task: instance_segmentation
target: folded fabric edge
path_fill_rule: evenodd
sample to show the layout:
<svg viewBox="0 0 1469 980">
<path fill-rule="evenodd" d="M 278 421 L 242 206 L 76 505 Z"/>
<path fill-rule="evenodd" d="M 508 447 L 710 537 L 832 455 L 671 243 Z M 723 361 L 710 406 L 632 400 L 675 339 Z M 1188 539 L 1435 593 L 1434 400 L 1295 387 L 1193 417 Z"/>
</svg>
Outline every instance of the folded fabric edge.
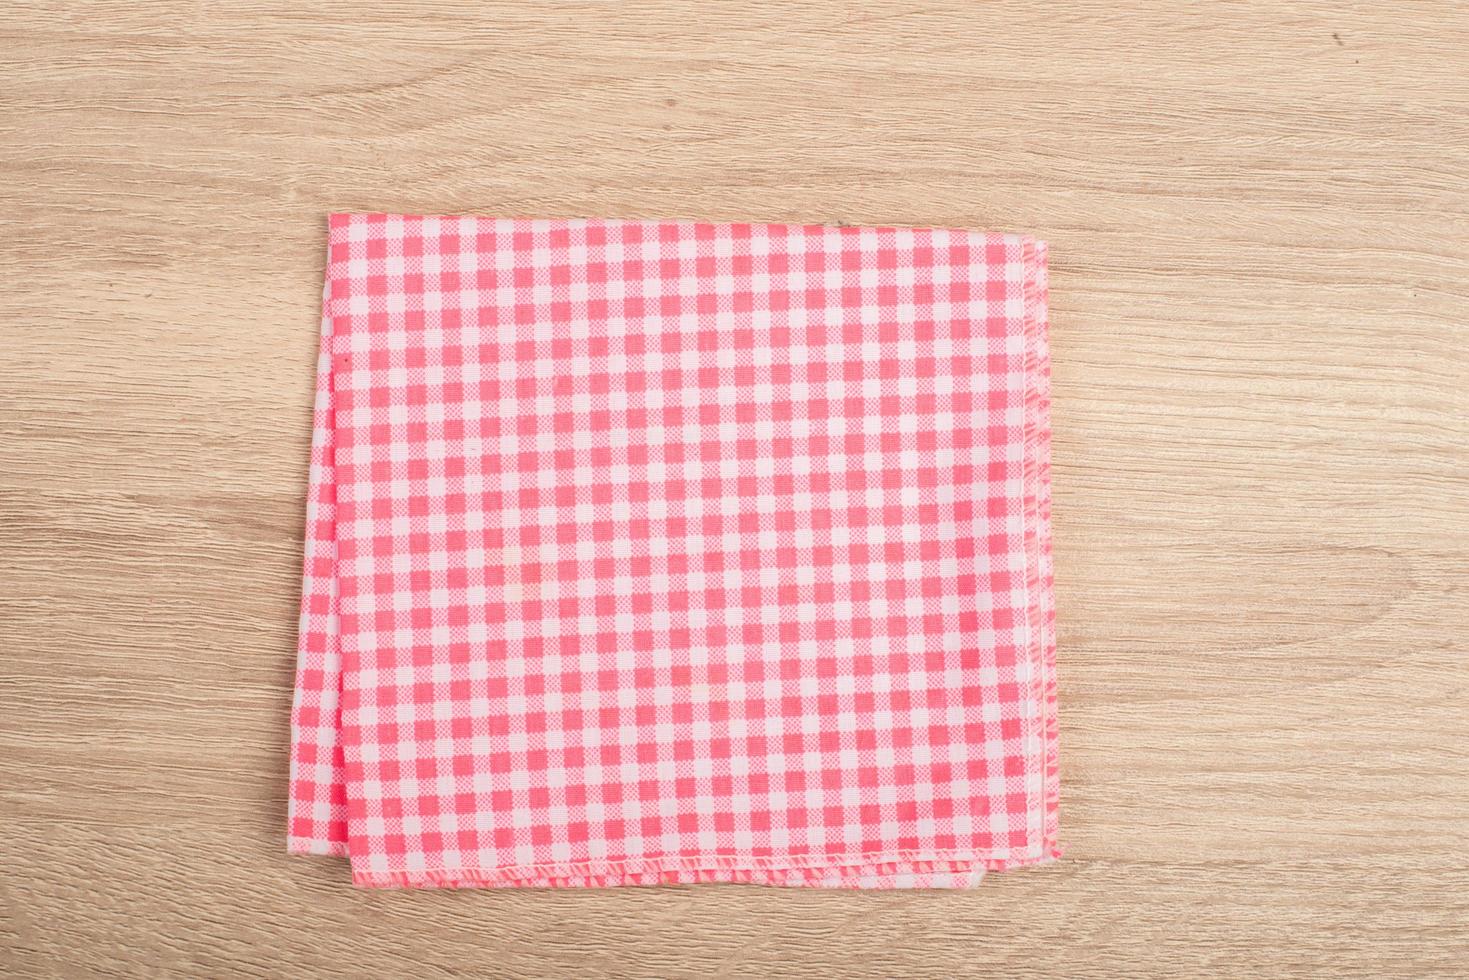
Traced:
<svg viewBox="0 0 1469 980">
<path fill-rule="evenodd" d="M 334 329 L 330 306 L 332 285 L 329 240 L 323 289 L 321 324 L 313 418 L 303 553 L 303 584 L 299 615 L 297 662 L 291 716 L 291 745 L 287 811 L 287 853 L 346 856 L 348 848 L 345 764 L 340 739 L 341 662 L 339 644 L 333 361 Z"/>
</svg>

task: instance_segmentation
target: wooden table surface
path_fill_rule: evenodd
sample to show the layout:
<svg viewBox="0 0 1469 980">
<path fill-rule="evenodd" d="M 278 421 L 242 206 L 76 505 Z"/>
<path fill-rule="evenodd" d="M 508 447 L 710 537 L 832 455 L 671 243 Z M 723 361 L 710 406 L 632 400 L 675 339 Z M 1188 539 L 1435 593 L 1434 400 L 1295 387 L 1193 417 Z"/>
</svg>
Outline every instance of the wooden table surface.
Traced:
<svg viewBox="0 0 1469 980">
<path fill-rule="evenodd" d="M 1469 968 L 1469 177 L 1469 9 L 1461 3 L 712 3 L 299 4 L 285 0 L 76 4 L 10 0 L 0 15 L 0 937 L 0 973 L 41 976 L 843 976 L 1430 975 Z M 284 794 L 309 422 L 326 213 L 348 209 L 501 215 L 675 217 L 968 226 L 1032 232 L 1052 242 L 1055 468 L 1066 860 L 1052 867 L 993 877 L 974 893 L 820 893 L 731 886 L 584 892 L 369 893 L 352 890 L 341 862 L 284 855 Z"/>
</svg>

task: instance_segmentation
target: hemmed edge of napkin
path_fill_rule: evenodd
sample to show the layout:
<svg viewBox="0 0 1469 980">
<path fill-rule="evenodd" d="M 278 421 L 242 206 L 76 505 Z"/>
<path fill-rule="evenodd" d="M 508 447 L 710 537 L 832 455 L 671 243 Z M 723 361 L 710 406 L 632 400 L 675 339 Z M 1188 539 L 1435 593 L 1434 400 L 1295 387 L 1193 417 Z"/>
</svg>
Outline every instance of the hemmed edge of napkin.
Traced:
<svg viewBox="0 0 1469 980">
<path fill-rule="evenodd" d="M 1034 527 L 1033 563 L 1028 560 L 1027 581 L 1036 667 L 1032 687 L 1039 712 L 1040 844 L 1046 859 L 1059 859 L 1059 736 L 1051 501 L 1051 454 L 1048 244 L 1042 240 L 1025 238 L 1025 329 L 1027 338 L 1026 445 L 1027 485 L 1025 491 L 1027 514 Z"/>
<path fill-rule="evenodd" d="M 363 888 L 430 887 L 455 888 L 494 887 L 609 887 L 707 883 L 735 883 L 834 888 L 976 888 L 988 871 L 1049 863 L 1055 859 L 1050 855 L 998 858 L 971 851 L 908 856 L 906 852 L 888 852 L 863 855 L 859 863 L 826 864 L 824 855 L 793 857 L 710 856 L 506 866 L 492 869 L 465 868 L 452 870 L 388 871 L 353 870 L 353 884 Z"/>
</svg>

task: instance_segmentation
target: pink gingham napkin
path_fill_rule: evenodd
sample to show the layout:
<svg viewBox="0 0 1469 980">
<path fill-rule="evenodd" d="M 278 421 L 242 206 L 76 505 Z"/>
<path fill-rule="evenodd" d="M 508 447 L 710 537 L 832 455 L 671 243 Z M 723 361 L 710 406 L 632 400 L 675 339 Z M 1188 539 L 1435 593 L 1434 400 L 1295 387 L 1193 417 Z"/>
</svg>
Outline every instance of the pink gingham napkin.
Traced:
<svg viewBox="0 0 1469 980">
<path fill-rule="evenodd" d="M 1026 237 L 949 230 L 340 214 L 332 216 L 313 444 L 290 787 L 289 850 L 350 856 L 354 882 L 366 886 L 591 886 L 718 881 L 872 888 L 973 886 L 986 871 L 1044 862 L 1056 854 L 1058 780 L 1050 532 L 1046 246 Z"/>
</svg>

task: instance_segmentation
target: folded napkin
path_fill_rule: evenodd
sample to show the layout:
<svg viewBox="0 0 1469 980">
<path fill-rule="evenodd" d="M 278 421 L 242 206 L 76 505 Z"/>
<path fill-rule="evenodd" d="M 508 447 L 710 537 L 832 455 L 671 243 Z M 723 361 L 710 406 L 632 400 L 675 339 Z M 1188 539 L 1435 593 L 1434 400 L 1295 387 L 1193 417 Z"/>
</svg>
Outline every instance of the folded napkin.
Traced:
<svg viewBox="0 0 1469 980">
<path fill-rule="evenodd" d="M 986 871 L 1042 862 L 1055 856 L 1058 786 L 1050 532 L 1046 246 L 1030 238 L 949 230 L 340 214 L 332 216 L 312 454 L 288 818 L 290 851 L 348 855 L 358 886 L 593 886 L 719 881 L 872 888 L 973 886 Z"/>
</svg>

